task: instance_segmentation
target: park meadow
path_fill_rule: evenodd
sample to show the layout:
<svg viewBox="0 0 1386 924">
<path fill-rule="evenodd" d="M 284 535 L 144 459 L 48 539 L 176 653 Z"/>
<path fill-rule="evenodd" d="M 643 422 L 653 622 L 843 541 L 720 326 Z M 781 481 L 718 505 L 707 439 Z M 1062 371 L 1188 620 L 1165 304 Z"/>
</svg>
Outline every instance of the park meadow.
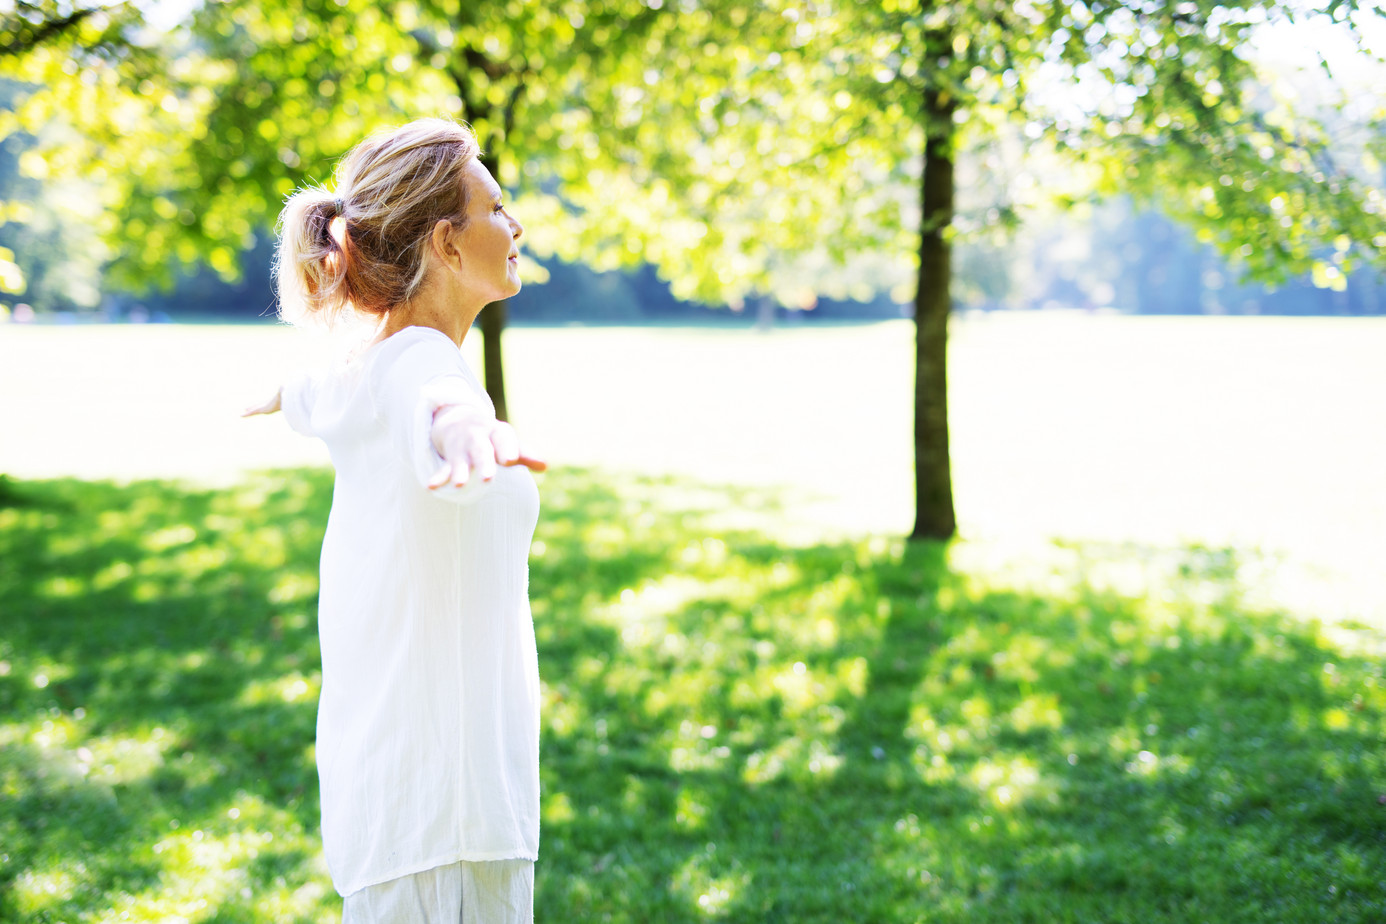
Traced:
<svg viewBox="0 0 1386 924">
<path fill-rule="evenodd" d="M 543 687 L 543 823 L 535 919 L 550 922 L 1369 922 L 1386 920 L 1386 600 L 1379 563 L 1386 548 L 1386 434 L 1380 412 L 1386 327 L 1379 319 L 1146 318 L 1054 312 L 955 316 L 949 355 L 953 460 L 961 538 L 909 544 L 912 326 L 906 321 L 784 327 L 515 327 L 505 334 L 511 411 L 519 431 L 549 459 L 530 577 Z M 235 416 L 309 351 L 295 333 L 269 325 L 0 326 L 0 922 L 329 922 L 341 914 L 321 857 L 313 742 L 319 663 L 316 630 L 317 560 L 333 484 L 324 454 L 276 421 Z"/>
</svg>

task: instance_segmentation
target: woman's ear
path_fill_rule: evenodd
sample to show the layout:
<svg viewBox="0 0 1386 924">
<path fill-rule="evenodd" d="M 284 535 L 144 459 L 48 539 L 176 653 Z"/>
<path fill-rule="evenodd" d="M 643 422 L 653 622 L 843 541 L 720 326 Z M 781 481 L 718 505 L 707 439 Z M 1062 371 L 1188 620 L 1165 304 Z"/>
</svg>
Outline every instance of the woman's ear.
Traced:
<svg viewBox="0 0 1386 924">
<path fill-rule="evenodd" d="M 461 265 L 461 252 L 457 244 L 452 223 L 444 219 L 436 222 L 431 234 L 431 245 L 434 257 L 445 265 L 457 270 Z"/>
</svg>

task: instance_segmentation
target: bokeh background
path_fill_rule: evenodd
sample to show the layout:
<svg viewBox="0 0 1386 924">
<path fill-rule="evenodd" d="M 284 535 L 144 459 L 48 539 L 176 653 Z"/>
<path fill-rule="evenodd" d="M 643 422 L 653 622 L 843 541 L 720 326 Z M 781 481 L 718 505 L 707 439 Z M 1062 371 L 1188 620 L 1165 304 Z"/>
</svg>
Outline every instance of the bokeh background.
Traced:
<svg viewBox="0 0 1386 924">
<path fill-rule="evenodd" d="M 435 113 L 468 120 L 526 229 L 522 294 L 486 310 L 463 350 L 531 448 L 551 462 L 531 569 L 544 689 L 544 843 L 536 905 L 542 919 L 637 921 L 1374 921 L 1386 917 L 1386 630 L 1385 319 L 1381 9 L 1366 3 L 822 3 L 685 0 L 73 4 L 43 0 L 0 7 L 0 921 L 320 921 L 340 913 L 319 854 L 312 730 L 317 687 L 316 560 L 332 488 L 326 451 L 273 419 L 238 417 L 292 372 L 348 348 L 361 331 L 297 331 L 277 322 L 271 276 L 275 216 L 288 191 L 331 181 L 334 160 L 370 130 Z"/>
</svg>

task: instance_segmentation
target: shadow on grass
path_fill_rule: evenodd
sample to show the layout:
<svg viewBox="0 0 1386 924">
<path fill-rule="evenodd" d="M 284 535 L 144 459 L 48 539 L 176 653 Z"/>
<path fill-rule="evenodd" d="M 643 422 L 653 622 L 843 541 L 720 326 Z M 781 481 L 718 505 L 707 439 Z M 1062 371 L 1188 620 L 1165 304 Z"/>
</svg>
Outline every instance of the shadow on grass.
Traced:
<svg viewBox="0 0 1386 924">
<path fill-rule="evenodd" d="M 729 507 L 774 504 L 769 495 L 570 471 L 547 475 L 530 577 L 544 684 L 544 834 L 536 900 L 540 921 L 1373 921 L 1386 913 L 1385 761 L 1386 686 L 1379 661 L 1335 645 L 1313 625 L 1240 607 L 1234 552 L 1166 549 L 1162 576 L 1142 595 L 1109 593 L 1091 573 L 1160 557 L 1138 547 L 1085 549 L 1042 590 L 1016 588 L 1006 575 L 956 564 L 955 548 L 877 540 L 804 548 L 781 548 L 759 535 L 709 527 Z M 0 505 L 0 920 L 165 919 L 232 921 L 333 920 L 338 908 L 320 861 L 312 739 L 319 666 L 315 633 L 317 555 L 331 491 L 328 473 L 300 471 L 262 474 L 229 491 L 203 491 L 166 483 L 4 482 Z"/>
</svg>

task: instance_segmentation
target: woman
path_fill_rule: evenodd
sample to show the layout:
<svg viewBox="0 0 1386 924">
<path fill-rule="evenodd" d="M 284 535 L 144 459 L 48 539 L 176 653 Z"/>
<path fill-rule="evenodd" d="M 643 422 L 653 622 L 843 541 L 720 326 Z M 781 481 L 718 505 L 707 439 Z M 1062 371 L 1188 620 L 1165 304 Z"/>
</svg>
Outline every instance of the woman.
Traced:
<svg viewBox="0 0 1386 924">
<path fill-rule="evenodd" d="M 334 497 L 322 550 L 319 626 L 323 665 L 316 754 L 321 787 L 324 851 L 349 924 L 372 922 L 530 922 L 539 819 L 537 654 L 527 595 L 527 556 L 539 505 L 530 470 L 543 471 L 543 463 L 521 454 L 513 429 L 495 419 L 494 408 L 460 354 L 460 345 L 483 306 L 519 292 L 517 243 L 524 230 L 504 209 L 501 189 L 480 161 L 473 132 L 451 120 L 423 119 L 363 141 L 338 164 L 336 191 L 300 190 L 282 211 L 277 271 L 281 315 L 295 323 L 352 312 L 379 323 L 378 337 L 329 372 L 298 378 L 246 415 L 282 410 L 293 429 L 326 441 L 336 470 Z"/>
</svg>

